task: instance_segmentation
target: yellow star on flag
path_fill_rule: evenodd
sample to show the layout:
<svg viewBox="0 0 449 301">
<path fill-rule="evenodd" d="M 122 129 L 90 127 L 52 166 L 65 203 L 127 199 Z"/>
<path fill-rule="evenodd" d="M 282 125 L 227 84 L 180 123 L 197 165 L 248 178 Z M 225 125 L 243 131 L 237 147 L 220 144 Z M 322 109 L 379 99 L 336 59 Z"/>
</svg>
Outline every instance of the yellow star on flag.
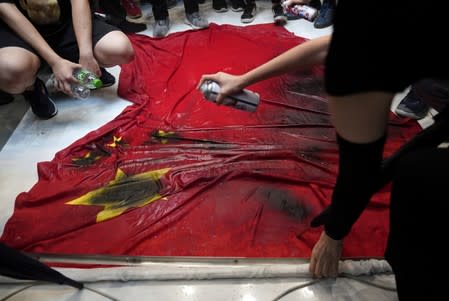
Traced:
<svg viewBox="0 0 449 301">
<path fill-rule="evenodd" d="M 113 136 L 113 142 L 109 144 L 106 145 L 113 148 L 115 148 L 117 145 L 118 143 L 119 145 L 122 139 L 122 137 L 119 137 Z"/>
<path fill-rule="evenodd" d="M 165 168 L 139 174 L 128 176 L 120 169 L 117 169 L 115 179 L 111 181 L 105 186 L 92 191 L 76 199 L 66 203 L 70 205 L 104 206 L 103 210 L 97 214 L 96 221 L 101 222 L 115 217 L 120 215 L 128 209 L 133 208 L 141 207 L 160 199 L 165 199 L 159 193 L 162 187 L 160 180 L 171 168 Z"/>
</svg>

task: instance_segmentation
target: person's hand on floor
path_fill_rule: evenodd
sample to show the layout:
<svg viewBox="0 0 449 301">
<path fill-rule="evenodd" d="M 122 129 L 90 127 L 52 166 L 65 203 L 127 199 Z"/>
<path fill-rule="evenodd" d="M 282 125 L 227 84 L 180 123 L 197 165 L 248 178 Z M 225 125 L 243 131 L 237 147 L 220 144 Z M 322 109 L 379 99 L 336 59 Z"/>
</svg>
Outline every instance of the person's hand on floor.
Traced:
<svg viewBox="0 0 449 301">
<path fill-rule="evenodd" d="M 341 255 L 342 248 L 343 244 L 343 240 L 335 240 L 331 238 L 323 231 L 318 241 L 315 245 L 312 251 L 311 259 L 309 267 L 309 270 L 313 277 L 315 278 L 338 277 L 338 266 Z"/>
</svg>

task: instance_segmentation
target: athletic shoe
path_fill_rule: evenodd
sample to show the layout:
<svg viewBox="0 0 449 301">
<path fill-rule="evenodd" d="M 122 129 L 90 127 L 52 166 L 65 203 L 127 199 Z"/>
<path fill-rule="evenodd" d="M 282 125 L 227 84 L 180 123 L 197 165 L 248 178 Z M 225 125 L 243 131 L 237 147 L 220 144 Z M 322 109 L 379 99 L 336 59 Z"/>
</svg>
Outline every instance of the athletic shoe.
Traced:
<svg viewBox="0 0 449 301">
<path fill-rule="evenodd" d="M 185 23 L 189 25 L 195 29 L 198 29 L 205 28 L 209 27 L 209 23 L 207 19 L 206 18 L 199 15 L 199 12 L 194 12 L 190 14 L 186 14 L 186 16 Z"/>
<path fill-rule="evenodd" d="M 168 16 L 166 19 L 158 20 L 155 21 L 153 28 L 153 36 L 157 38 L 161 38 L 166 36 L 169 30 L 170 24 Z"/>
<path fill-rule="evenodd" d="M 241 22 L 244 23 L 250 23 L 255 19 L 256 11 L 256 5 L 254 2 L 251 2 L 247 3 L 244 9 L 243 13 L 241 17 Z"/>
<path fill-rule="evenodd" d="M 317 28 L 324 28 L 332 25 L 333 23 L 334 16 L 335 12 L 335 4 L 331 4 L 330 2 L 325 0 L 322 5 L 317 17 L 316 18 L 314 22 L 314 27 Z"/>
<path fill-rule="evenodd" d="M 212 0 L 212 6 L 215 11 L 215 12 L 220 13 L 229 11 L 227 5 L 226 0 Z"/>
<path fill-rule="evenodd" d="M 101 74 L 100 79 L 102 82 L 102 87 L 108 87 L 114 85 L 116 81 L 115 77 L 104 68 L 102 67 L 100 68 Z"/>
<path fill-rule="evenodd" d="M 418 120 L 423 118 L 426 116 L 430 109 L 429 105 L 418 98 L 412 89 L 401 101 L 395 110 L 395 113 L 400 116 Z"/>
<path fill-rule="evenodd" d="M 276 25 L 285 25 L 287 22 L 287 16 L 285 15 L 283 7 L 282 8 L 281 4 L 277 3 L 278 4 L 274 4 L 272 8 L 273 13 L 274 21 Z"/>
<path fill-rule="evenodd" d="M 58 113 L 57 108 L 53 100 L 49 97 L 47 89 L 42 81 L 38 77 L 36 79 L 33 90 L 24 92 L 23 95 L 26 101 L 30 103 L 31 108 L 34 114 L 40 118 L 45 119 L 49 119 L 53 117 Z"/>
</svg>

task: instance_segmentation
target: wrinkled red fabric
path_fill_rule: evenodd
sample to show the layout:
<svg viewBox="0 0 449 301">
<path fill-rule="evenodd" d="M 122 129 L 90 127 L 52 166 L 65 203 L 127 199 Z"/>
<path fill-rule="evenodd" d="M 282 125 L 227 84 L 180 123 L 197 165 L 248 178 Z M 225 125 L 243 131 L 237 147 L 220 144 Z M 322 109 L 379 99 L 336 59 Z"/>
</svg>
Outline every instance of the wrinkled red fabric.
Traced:
<svg viewBox="0 0 449 301">
<path fill-rule="evenodd" d="M 47 253 L 182 256 L 308 257 L 322 229 L 311 229 L 308 222 L 328 205 L 336 177 L 338 156 L 334 130 L 331 125 L 322 83 L 322 68 L 318 67 L 306 72 L 297 72 L 260 82 L 247 88 L 261 94 L 261 102 L 255 114 L 205 101 L 196 87 L 201 75 L 221 71 L 237 74 L 247 71 L 305 41 L 280 27 L 270 24 L 241 27 L 212 25 L 208 29 L 173 34 L 162 40 L 140 35 L 129 35 L 136 53 L 135 61 L 122 66 L 118 95 L 133 102 L 117 118 L 57 153 L 52 162 L 41 162 L 38 166 L 39 180 L 29 192 L 21 193 L 16 200 L 14 213 L 7 223 L 1 241 L 24 251 Z M 118 216 L 99 222 L 95 220 L 104 206 L 94 205 L 71 205 L 67 203 L 91 191 L 106 186 L 116 178 L 118 168 L 130 176 L 165 168 L 170 169 L 158 182 L 161 199 L 140 207 L 131 207 Z M 383 256 L 388 231 L 389 191 L 389 186 L 376 195 L 345 241 L 344 256 Z M 399 119 L 392 115 L 385 155 L 389 156 L 420 129 L 416 122 Z M 131 196 L 123 196 L 124 188 L 107 197 L 128 200 L 143 190 L 139 188 L 129 192 Z"/>
</svg>

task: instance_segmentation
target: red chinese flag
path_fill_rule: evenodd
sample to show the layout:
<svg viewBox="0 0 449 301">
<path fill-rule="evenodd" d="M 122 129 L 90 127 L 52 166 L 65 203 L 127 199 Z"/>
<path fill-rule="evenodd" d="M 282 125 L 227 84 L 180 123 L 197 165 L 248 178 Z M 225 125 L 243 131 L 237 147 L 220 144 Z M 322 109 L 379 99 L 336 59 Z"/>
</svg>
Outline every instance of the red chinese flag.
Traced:
<svg viewBox="0 0 449 301">
<path fill-rule="evenodd" d="M 140 35 L 130 35 L 137 57 L 132 63 L 122 66 L 118 95 L 134 102 L 119 117 L 59 152 L 51 162 L 38 164 L 39 180 L 31 190 L 17 197 L 14 214 L 7 223 L 1 241 L 27 252 L 167 256 L 308 257 L 321 229 L 310 229 L 309 221 L 328 205 L 336 176 L 338 155 L 334 131 L 330 122 L 323 88 L 321 68 L 274 78 L 248 87 L 261 95 L 261 103 L 255 114 L 205 101 L 196 87 L 201 75 L 223 71 L 233 74 L 242 74 L 306 40 L 272 24 L 243 27 L 210 25 L 210 29 L 173 34 L 162 40 Z M 388 231 L 389 190 L 385 189 L 376 195 L 346 241 L 343 256 L 382 256 Z M 415 122 L 401 121 L 392 116 L 385 155 L 389 155 L 420 129 Z"/>
</svg>

